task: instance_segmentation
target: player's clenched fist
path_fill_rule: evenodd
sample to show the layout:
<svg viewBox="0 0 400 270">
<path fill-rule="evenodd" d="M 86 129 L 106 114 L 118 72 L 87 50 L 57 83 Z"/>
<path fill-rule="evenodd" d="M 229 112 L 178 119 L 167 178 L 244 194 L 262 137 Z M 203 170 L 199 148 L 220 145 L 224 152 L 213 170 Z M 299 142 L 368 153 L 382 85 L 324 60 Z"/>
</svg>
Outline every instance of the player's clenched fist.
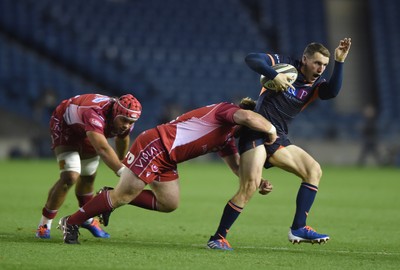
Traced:
<svg viewBox="0 0 400 270">
<path fill-rule="evenodd" d="M 273 187 L 273 186 L 268 180 L 262 179 L 261 178 L 261 182 L 259 186 L 259 193 L 263 195 L 266 195 L 272 191 Z"/>
</svg>

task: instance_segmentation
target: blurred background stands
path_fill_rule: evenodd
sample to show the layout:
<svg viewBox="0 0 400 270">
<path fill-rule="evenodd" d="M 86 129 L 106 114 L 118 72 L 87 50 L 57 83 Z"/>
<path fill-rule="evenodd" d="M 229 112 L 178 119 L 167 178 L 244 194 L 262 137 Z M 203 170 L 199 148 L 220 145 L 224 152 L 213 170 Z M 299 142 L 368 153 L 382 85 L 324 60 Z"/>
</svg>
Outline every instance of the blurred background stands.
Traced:
<svg viewBox="0 0 400 270">
<path fill-rule="evenodd" d="M 20 117 L 33 125 L 33 129 L 46 130 L 34 132 L 18 132 L 21 137 L 41 137 L 48 141 L 47 127 L 52 107 L 63 99 L 79 94 L 96 92 L 116 97 L 130 91 L 143 103 L 143 120 L 137 123 L 135 134 L 168 119 L 168 112 L 175 103 L 182 111 L 215 102 L 224 101 L 235 102 L 246 95 L 256 99 L 260 88 L 257 75 L 248 68 L 243 61 L 248 52 L 276 52 L 301 56 L 304 46 L 310 42 L 317 41 L 328 45 L 332 52 L 337 43 L 329 44 L 329 26 L 327 20 L 327 1 L 311 0 L 230 0 L 226 1 L 218 0 L 197 1 L 159 0 L 136 1 L 132 0 L 1 0 L 0 5 L 0 108 L 4 113 Z M 396 30 L 396 16 L 399 12 L 400 4 L 394 0 L 388 0 L 381 3 L 376 0 L 368 0 L 364 4 L 372 22 L 371 26 L 363 30 L 369 31 L 371 52 L 371 74 L 362 73 L 369 78 L 376 78 L 374 84 L 368 91 L 374 91 L 372 101 L 379 110 L 379 135 L 382 141 L 396 142 L 399 135 L 400 95 L 397 90 L 400 85 L 400 76 L 394 76 L 400 71 L 399 62 L 395 58 L 395 48 L 399 48 L 399 34 Z M 352 112 L 344 112 L 334 106 L 336 101 L 316 102 L 291 125 L 291 133 L 296 140 L 330 142 L 337 140 L 356 141 L 361 137 L 355 126 L 361 118 L 362 106 L 355 107 Z M 359 91 L 360 96 L 365 89 L 343 89 L 346 91 Z M 347 79 L 362 80 L 366 78 L 349 78 L 345 76 L 345 88 Z"/>
</svg>

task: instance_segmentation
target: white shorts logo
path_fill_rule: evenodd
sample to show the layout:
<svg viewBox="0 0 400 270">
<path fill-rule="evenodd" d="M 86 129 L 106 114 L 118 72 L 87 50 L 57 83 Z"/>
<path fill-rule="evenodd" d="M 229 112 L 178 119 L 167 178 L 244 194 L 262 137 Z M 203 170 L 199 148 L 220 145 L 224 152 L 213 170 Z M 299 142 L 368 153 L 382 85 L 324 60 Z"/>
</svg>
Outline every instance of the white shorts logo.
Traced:
<svg viewBox="0 0 400 270">
<path fill-rule="evenodd" d="M 130 152 L 128 152 L 126 156 L 126 160 L 128 164 L 132 164 L 135 158 L 135 156 Z"/>
<path fill-rule="evenodd" d="M 158 167 L 156 165 L 152 164 L 151 167 L 151 168 L 153 172 L 157 172 L 158 171 Z"/>
</svg>

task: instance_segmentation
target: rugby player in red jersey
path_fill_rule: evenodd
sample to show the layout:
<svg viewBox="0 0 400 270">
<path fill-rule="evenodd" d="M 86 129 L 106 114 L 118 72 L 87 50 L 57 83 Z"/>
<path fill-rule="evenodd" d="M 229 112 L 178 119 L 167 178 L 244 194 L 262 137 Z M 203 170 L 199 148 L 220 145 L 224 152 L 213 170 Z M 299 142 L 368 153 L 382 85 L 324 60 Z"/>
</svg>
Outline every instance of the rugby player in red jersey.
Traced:
<svg viewBox="0 0 400 270">
<path fill-rule="evenodd" d="M 64 242 L 70 244 L 78 243 L 79 228 L 87 219 L 103 213 L 109 213 L 114 209 L 129 203 L 149 209 L 165 212 L 170 212 L 176 209 L 179 203 L 179 177 L 177 164 L 211 152 L 218 152 L 233 172 L 238 176 L 239 158 L 235 143 L 234 135 L 239 124 L 265 134 L 267 144 L 276 141 L 276 133 L 275 128 L 270 122 L 260 115 L 250 110 L 242 109 L 239 106 L 224 102 L 199 108 L 181 115 L 177 119 L 141 133 L 134 141 L 123 162 L 128 169 L 124 170 L 118 184 L 114 190 L 104 190 L 71 216 L 61 218 L 59 224 L 64 236 Z M 144 190 L 146 184 L 150 186 L 152 190 Z"/>
<path fill-rule="evenodd" d="M 292 144 L 288 138 L 288 125 L 292 119 L 306 107 L 309 103 L 318 98 L 324 100 L 336 97 L 340 90 L 342 83 L 344 62 L 351 47 L 351 38 L 343 38 L 335 50 L 335 60 L 333 72 L 329 80 L 321 77 L 329 62 L 330 52 L 320 43 L 311 43 L 305 48 L 302 58 L 298 60 L 284 55 L 277 54 L 251 53 L 246 58 L 246 62 L 251 69 L 273 80 L 281 91 L 274 91 L 263 88 L 254 111 L 262 115 L 276 127 L 279 138 L 272 144 L 268 145 L 264 144 L 263 134 L 253 130 L 243 128 L 239 142 L 240 160 L 240 186 L 237 192 L 226 205 L 218 228 L 207 244 L 209 248 L 230 250 L 232 249 L 226 239 L 227 233 L 245 206 L 259 186 L 263 167 L 267 168 L 275 166 L 298 176 L 302 181 L 297 195 L 295 216 L 287 238 L 293 243 L 305 242 L 310 243 L 319 243 L 329 241 L 329 235 L 318 233 L 306 224 L 306 219 L 315 198 L 322 173 L 319 163 L 309 154 L 299 147 Z M 287 63 L 296 67 L 299 75 L 296 81 L 291 86 L 286 74 L 276 72 L 271 66 L 278 63 Z"/>
<path fill-rule="evenodd" d="M 58 161 L 60 172 L 60 178 L 50 189 L 46 203 L 42 210 L 42 216 L 35 236 L 39 238 L 50 238 L 50 232 L 52 221 L 63 203 L 70 188 L 76 183 L 75 192 L 80 207 L 94 197 L 94 182 L 100 158 L 113 171 L 120 176 L 124 168 L 122 161 L 129 147 L 130 141 L 129 135 L 140 116 L 142 108 L 138 100 L 133 96 L 129 94 L 117 98 L 96 94 L 84 94 L 62 101 L 53 113 L 50 122 L 50 127 L 53 149 Z M 109 234 L 102 230 L 97 219 L 88 219 L 82 225 L 96 237 L 109 238 Z M 106 138 L 115 138 L 115 151 Z"/>
</svg>

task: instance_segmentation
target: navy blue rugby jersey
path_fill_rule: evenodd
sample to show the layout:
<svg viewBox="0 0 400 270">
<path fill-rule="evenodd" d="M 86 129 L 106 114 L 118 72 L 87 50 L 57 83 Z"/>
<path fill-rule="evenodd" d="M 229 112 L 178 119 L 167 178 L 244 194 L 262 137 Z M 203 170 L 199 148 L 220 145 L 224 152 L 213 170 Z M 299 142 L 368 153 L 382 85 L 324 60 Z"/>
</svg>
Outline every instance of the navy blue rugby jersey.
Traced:
<svg viewBox="0 0 400 270">
<path fill-rule="evenodd" d="M 288 133 L 288 125 L 292 119 L 306 107 L 311 102 L 318 98 L 323 99 L 329 99 L 334 97 L 338 94 L 342 84 L 343 64 L 335 61 L 334 68 L 331 78 L 327 81 L 322 75 L 312 84 L 306 82 L 303 75 L 300 71 L 301 61 L 284 55 L 277 54 L 251 53 L 246 58 L 246 62 L 249 67 L 258 73 L 273 79 L 278 73 L 270 67 L 279 63 L 287 63 L 293 65 L 298 71 L 298 77 L 292 85 L 296 88 L 280 92 L 262 88 L 260 95 L 257 101 L 257 105 L 254 111 L 258 112 L 269 120 L 280 132 Z"/>
</svg>

